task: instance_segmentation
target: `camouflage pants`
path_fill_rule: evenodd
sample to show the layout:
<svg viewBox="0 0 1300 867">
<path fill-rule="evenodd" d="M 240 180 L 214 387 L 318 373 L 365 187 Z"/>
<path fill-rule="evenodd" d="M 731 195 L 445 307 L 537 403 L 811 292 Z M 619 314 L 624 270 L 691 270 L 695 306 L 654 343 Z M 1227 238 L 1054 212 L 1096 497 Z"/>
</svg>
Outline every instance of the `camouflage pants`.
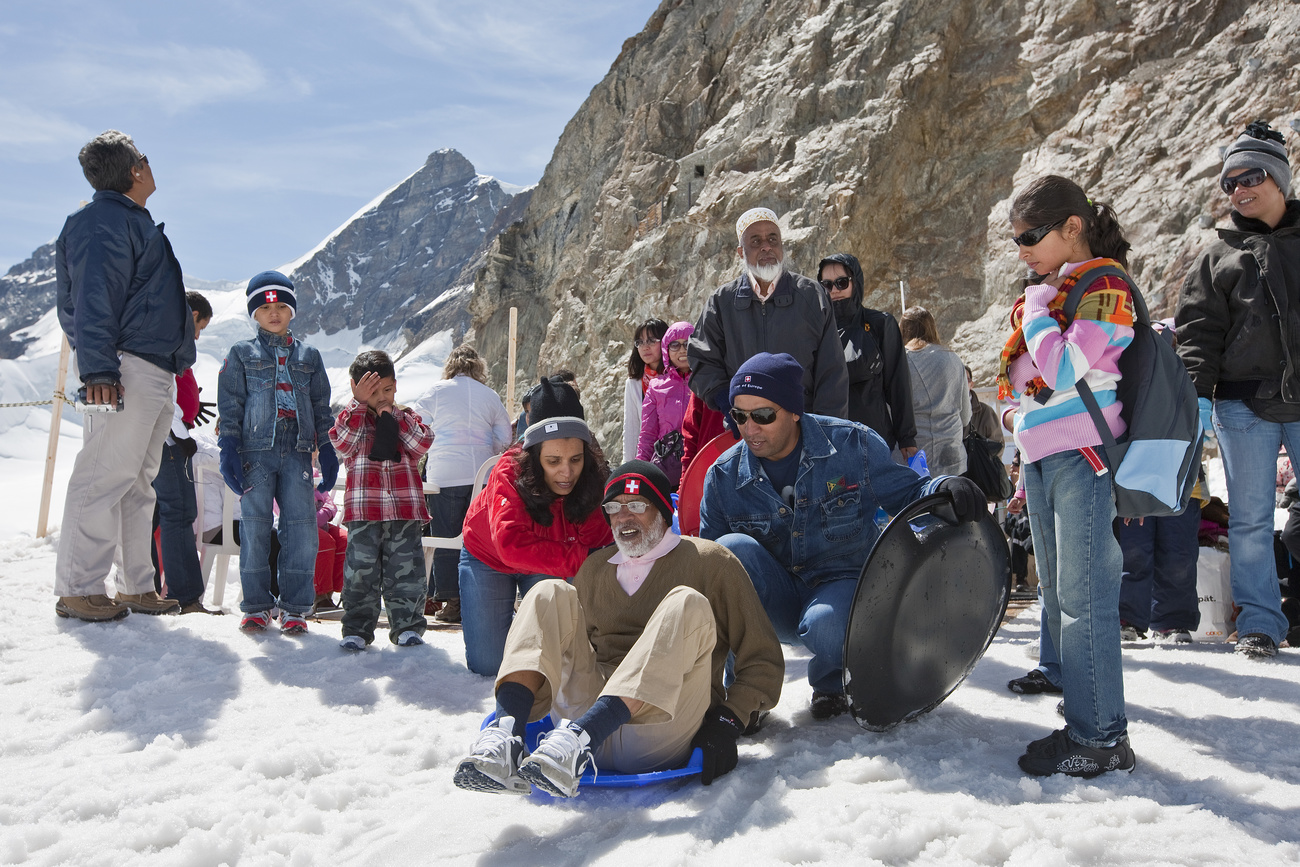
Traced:
<svg viewBox="0 0 1300 867">
<path fill-rule="evenodd" d="M 368 645 L 373 639 L 381 608 L 381 595 L 388 614 L 390 640 L 396 643 L 398 636 L 408 630 L 423 634 L 427 627 L 424 611 L 427 588 L 421 539 L 422 521 L 347 521 L 348 537 L 347 557 L 341 603 L 344 610 L 341 634 L 362 636 Z"/>
</svg>

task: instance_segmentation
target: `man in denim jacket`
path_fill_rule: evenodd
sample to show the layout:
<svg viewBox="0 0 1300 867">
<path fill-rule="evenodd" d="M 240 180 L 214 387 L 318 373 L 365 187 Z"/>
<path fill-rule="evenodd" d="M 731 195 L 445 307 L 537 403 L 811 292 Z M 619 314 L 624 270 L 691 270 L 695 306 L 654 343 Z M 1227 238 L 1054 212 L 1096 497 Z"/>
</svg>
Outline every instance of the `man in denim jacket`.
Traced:
<svg viewBox="0 0 1300 867">
<path fill-rule="evenodd" d="M 740 366 L 730 383 L 731 414 L 744 440 L 723 454 L 707 474 L 700 511 L 701 537 L 721 543 L 743 563 L 779 636 L 790 642 L 798 638 L 814 654 L 808 665 L 814 719 L 826 719 L 848 710 L 842 682 L 843 646 L 858 578 L 879 532 L 874 520 L 878 507 L 893 515 L 917 498 L 939 491 L 950 492 L 959 521 L 977 520 L 986 511 L 984 494 L 968 479 L 946 475 L 932 481 L 893 461 L 888 447 L 878 434 L 858 423 L 804 412 L 801 366 L 789 354 L 758 353 Z"/>
<path fill-rule="evenodd" d="M 282 610 L 281 631 L 292 634 L 307 631 L 303 616 L 314 604 L 313 574 L 318 542 L 315 499 L 312 493 L 312 452 L 318 449 L 322 478 L 318 490 L 329 491 L 337 479 L 338 460 L 328 435 L 334 419 L 330 410 L 330 386 L 319 352 L 291 336 L 289 326 L 297 307 L 293 284 L 285 275 L 270 270 L 254 277 L 247 288 L 247 310 L 258 326 L 257 337 L 232 344 L 219 376 L 218 408 L 222 474 L 229 487 L 242 498 L 240 575 L 243 589 L 241 630 L 266 630 L 273 606 Z M 278 598 L 272 594 L 268 561 L 274 502 L 279 508 Z"/>
</svg>

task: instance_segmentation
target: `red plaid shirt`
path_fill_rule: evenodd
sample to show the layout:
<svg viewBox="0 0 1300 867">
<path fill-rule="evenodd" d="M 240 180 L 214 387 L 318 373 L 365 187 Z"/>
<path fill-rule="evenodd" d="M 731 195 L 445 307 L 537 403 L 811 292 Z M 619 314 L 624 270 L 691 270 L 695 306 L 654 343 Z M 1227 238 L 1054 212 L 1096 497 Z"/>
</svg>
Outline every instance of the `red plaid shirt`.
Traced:
<svg viewBox="0 0 1300 867">
<path fill-rule="evenodd" d="M 343 522 L 419 520 L 426 523 L 429 519 L 417 465 L 419 458 L 429 450 L 434 438 L 417 413 L 407 407 L 394 407 L 393 413 L 398 422 L 400 461 L 372 461 L 369 457 L 375 433 L 375 416 L 365 404 L 353 399 L 341 411 L 329 433 L 330 439 L 347 469 Z"/>
</svg>

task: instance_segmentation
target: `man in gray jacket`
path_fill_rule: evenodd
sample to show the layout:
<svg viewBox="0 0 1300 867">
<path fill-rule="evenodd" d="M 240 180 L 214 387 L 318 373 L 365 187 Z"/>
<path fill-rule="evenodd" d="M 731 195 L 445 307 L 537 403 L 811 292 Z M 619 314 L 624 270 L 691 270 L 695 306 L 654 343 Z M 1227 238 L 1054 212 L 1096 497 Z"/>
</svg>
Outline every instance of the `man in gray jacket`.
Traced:
<svg viewBox="0 0 1300 867">
<path fill-rule="evenodd" d="M 812 279 L 786 271 L 781 232 L 776 214 L 768 208 L 752 208 L 737 220 L 738 253 L 743 265 L 743 275 L 712 293 L 689 341 L 690 390 L 709 407 L 724 414 L 729 408 L 729 381 L 741 364 L 759 352 L 790 354 L 801 365 L 805 403 L 814 413 L 844 418 L 848 410 L 848 373 L 832 307 L 825 293 Z"/>
<path fill-rule="evenodd" d="M 155 225 L 144 204 L 156 187 L 149 162 L 126 134 L 110 129 L 86 144 L 78 155 L 84 175 L 96 191 L 90 204 L 68 218 L 56 244 L 57 313 L 75 353 L 77 371 L 86 389 L 85 403 L 93 407 L 120 404 L 121 410 L 85 413 L 82 444 L 69 481 L 56 564 L 56 614 L 90 621 L 117 620 L 132 611 L 153 614 L 178 612 L 178 602 L 160 598 L 154 588 L 150 551 L 155 494 L 152 484 L 160 466 L 163 442 L 171 424 L 176 377 L 195 361 L 194 327 L 185 293 L 181 270 L 160 225 Z M 116 599 L 107 597 L 106 581 L 119 542 L 123 550 Z"/>
</svg>

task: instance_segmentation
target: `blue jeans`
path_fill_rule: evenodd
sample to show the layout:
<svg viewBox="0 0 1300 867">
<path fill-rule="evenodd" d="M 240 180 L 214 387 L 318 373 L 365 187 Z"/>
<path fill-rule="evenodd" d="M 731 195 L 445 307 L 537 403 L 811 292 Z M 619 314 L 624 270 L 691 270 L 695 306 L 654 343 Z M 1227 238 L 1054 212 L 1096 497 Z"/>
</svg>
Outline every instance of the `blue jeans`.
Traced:
<svg viewBox="0 0 1300 867">
<path fill-rule="evenodd" d="M 1094 747 L 1107 745 L 1126 732 L 1118 607 L 1123 557 L 1112 529 L 1115 513 L 1110 474 L 1098 476 L 1076 449 L 1023 464 L 1022 470 L 1047 627 L 1051 643 L 1060 655 L 1061 683 L 1065 697 L 1065 717 L 1073 740 Z"/>
<path fill-rule="evenodd" d="M 454 538 L 462 533 L 463 523 L 471 501 L 472 485 L 443 487 L 438 494 L 426 496 L 426 504 L 430 514 L 429 535 L 436 537 Z M 429 577 L 428 598 L 443 601 L 458 599 L 460 595 L 458 568 L 460 552 L 454 549 L 437 548 L 433 556 L 433 567 Z"/>
<path fill-rule="evenodd" d="M 506 638 L 514 618 L 516 596 L 522 596 L 543 580 L 564 580 L 543 574 L 501 573 L 480 561 L 466 549 L 461 548 L 459 564 L 459 575 L 463 639 L 465 644 L 467 667 L 477 674 L 496 677 L 502 661 Z"/>
<path fill-rule="evenodd" d="M 318 537 L 310 452 L 301 452 L 296 449 L 297 423 L 280 419 L 277 423 L 273 448 L 242 453 L 245 488 L 241 501 L 240 575 L 243 594 L 240 609 L 246 613 L 265 611 L 277 606 L 286 613 L 304 614 L 311 608 L 315 598 L 313 579 Z M 277 569 L 278 599 L 272 595 L 269 562 L 273 522 L 273 502 L 279 506 L 278 538 L 280 546 Z"/>
<path fill-rule="evenodd" d="M 193 525 L 198 512 L 191 462 L 179 448 L 164 443 L 159 471 L 153 482 L 158 504 L 162 562 L 166 580 L 168 597 L 186 605 L 202 599 L 204 588 Z"/>
<path fill-rule="evenodd" d="M 1049 682 L 1059 688 L 1062 684 L 1060 658 L 1048 627 L 1047 607 L 1043 605 L 1040 615 L 1039 660 L 1037 669 L 1042 672 Z M 1039 594 L 1042 602 L 1042 590 L 1040 585 Z"/>
<path fill-rule="evenodd" d="M 1214 427 L 1219 440 L 1226 477 L 1230 512 L 1229 535 L 1231 582 L 1234 603 L 1242 608 L 1236 622 L 1238 635 L 1263 634 L 1280 643 L 1288 632 L 1288 622 L 1281 609 L 1281 599 L 1273 547 L 1273 536 L 1276 493 L 1276 465 L 1280 444 L 1285 443 L 1289 454 L 1300 454 L 1300 422 L 1282 424 L 1263 421 L 1242 401 L 1216 400 L 1214 404 Z"/>
<path fill-rule="evenodd" d="M 816 692 L 843 693 L 843 652 L 850 610 L 858 584 L 857 578 L 827 581 L 811 587 L 780 564 L 758 541 L 744 534 L 729 533 L 716 540 L 738 557 L 751 579 L 761 603 L 779 637 L 787 643 L 801 642 L 813 655 L 808 664 L 808 681 Z"/>
<path fill-rule="evenodd" d="M 1182 515 L 1147 518 L 1140 525 L 1136 519 L 1126 525 L 1117 521 L 1117 531 L 1123 558 L 1123 580 L 1120 593 L 1119 618 L 1145 632 L 1148 627 L 1158 630 L 1183 629 L 1194 631 L 1198 628 L 1200 616 L 1197 588 L 1198 535 L 1201 508 L 1198 501 L 1193 500 Z"/>
</svg>

